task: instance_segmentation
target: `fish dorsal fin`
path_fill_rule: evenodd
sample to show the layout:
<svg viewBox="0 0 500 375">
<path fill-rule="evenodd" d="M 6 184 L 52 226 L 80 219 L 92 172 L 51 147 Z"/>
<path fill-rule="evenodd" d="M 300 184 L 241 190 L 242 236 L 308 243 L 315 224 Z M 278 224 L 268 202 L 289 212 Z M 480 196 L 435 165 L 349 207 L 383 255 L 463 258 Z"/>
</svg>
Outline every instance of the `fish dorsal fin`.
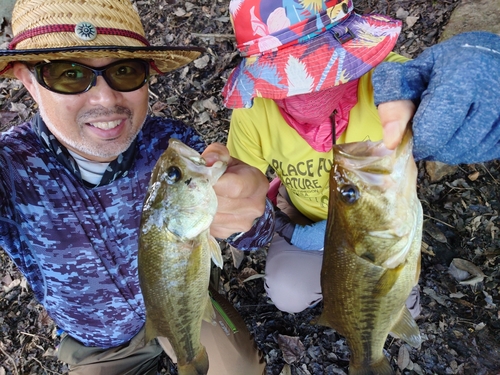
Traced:
<svg viewBox="0 0 500 375">
<path fill-rule="evenodd" d="M 207 290 L 207 296 L 206 300 L 207 300 L 202 318 L 203 320 L 213 324 L 215 324 L 216 315 L 215 312 L 214 308 L 212 304 L 212 300 Z"/>
<path fill-rule="evenodd" d="M 211 257 L 215 265 L 222 269 L 223 265 L 223 260 L 221 250 L 219 244 L 214 237 L 210 235 L 208 241 L 208 245 L 210 249 L 210 251 Z"/>
<path fill-rule="evenodd" d="M 400 338 L 408 344 L 415 348 L 419 348 L 421 344 L 421 338 L 418 326 L 417 325 L 411 314 L 405 305 L 402 310 L 399 318 L 395 325 L 392 327 L 391 332 L 394 336 Z"/>
<path fill-rule="evenodd" d="M 398 279 L 406 263 L 404 263 L 392 269 L 386 269 L 379 280 L 375 286 L 374 292 L 374 296 L 379 297 L 385 296 L 392 288 Z"/>
</svg>

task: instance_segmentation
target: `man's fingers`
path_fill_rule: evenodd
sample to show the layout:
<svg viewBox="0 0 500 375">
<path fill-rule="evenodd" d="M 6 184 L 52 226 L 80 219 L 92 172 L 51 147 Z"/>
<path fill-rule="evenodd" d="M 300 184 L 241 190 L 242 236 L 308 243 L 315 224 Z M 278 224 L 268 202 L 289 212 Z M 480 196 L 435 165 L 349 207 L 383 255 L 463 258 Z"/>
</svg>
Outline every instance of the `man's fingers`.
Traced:
<svg viewBox="0 0 500 375">
<path fill-rule="evenodd" d="M 228 149 L 223 144 L 217 143 L 213 143 L 208 145 L 202 154 L 202 156 L 205 160 L 208 166 L 212 166 L 216 161 L 221 161 L 225 163 L 229 163 L 231 159 Z"/>
<path fill-rule="evenodd" d="M 266 196 L 269 184 L 265 175 L 259 170 L 235 158 L 231 157 L 227 148 L 223 145 L 219 143 L 213 143 L 208 146 L 202 154 L 208 166 L 212 166 L 215 162 L 220 161 L 227 163 L 227 169 L 214 186 L 214 190 L 217 196 L 218 202 L 218 209 L 211 226 L 211 234 L 219 238 L 225 238 L 237 232 L 244 232 L 249 230 L 252 226 L 254 220 L 262 215 L 265 209 Z"/>
</svg>

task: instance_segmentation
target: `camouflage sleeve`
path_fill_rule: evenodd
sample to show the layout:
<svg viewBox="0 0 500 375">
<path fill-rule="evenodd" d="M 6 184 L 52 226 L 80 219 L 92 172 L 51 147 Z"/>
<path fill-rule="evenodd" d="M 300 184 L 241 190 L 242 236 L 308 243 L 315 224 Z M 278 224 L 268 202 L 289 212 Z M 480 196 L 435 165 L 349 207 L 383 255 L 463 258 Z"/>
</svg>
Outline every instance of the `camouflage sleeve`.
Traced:
<svg viewBox="0 0 500 375">
<path fill-rule="evenodd" d="M 17 230 L 14 229 L 16 225 L 14 220 L 12 219 L 14 216 L 13 199 L 15 195 L 11 186 L 13 179 L 13 172 L 9 165 L 8 158 L 6 157 L 0 152 L 0 243 L 10 243 L 15 241 Z"/>
<path fill-rule="evenodd" d="M 203 139 L 197 131 L 192 127 L 186 127 L 186 130 L 184 134 L 183 141 L 186 145 L 192 148 L 198 152 L 201 153 L 204 151 L 207 145 Z"/>
<path fill-rule="evenodd" d="M 149 129 L 156 133 L 152 136 L 153 140 L 160 141 L 155 139 L 157 137 L 163 137 L 167 136 L 168 138 L 176 138 L 180 140 L 189 147 L 201 153 L 206 148 L 206 144 L 196 129 L 179 120 L 161 117 L 148 117 L 142 130 Z M 157 142 L 152 142 L 157 148 Z M 166 143 L 164 147 L 166 148 Z"/>
<path fill-rule="evenodd" d="M 242 250 L 256 250 L 265 246 L 270 242 L 274 233 L 275 222 L 273 205 L 269 199 L 266 199 L 266 207 L 263 215 L 257 219 L 255 221 L 252 227 L 249 231 L 234 234 L 225 240 L 227 243 L 236 248 Z"/>
<path fill-rule="evenodd" d="M 7 216 L 7 211 L 10 211 L 9 206 L 11 202 L 8 198 L 7 189 L 6 190 L 7 179 L 4 173 L 6 169 L 2 159 L 2 155 L 0 153 L 0 174 L 1 178 L 0 183 L 0 243 L 4 242 L 4 241 L 8 240 L 9 234 L 10 232 L 8 224 L 3 218 Z"/>
</svg>

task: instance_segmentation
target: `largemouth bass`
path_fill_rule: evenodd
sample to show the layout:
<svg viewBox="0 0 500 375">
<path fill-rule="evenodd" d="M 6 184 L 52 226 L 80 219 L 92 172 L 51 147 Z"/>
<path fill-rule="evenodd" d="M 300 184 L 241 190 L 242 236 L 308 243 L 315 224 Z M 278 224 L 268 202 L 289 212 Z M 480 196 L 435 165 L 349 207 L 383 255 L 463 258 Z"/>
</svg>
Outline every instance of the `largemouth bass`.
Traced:
<svg viewBox="0 0 500 375">
<path fill-rule="evenodd" d="M 158 336 L 167 337 L 177 355 L 178 375 L 205 375 L 208 370 L 208 357 L 205 349 L 200 342 L 200 335 L 202 319 L 211 321 L 215 315 L 208 292 L 211 264 L 211 257 L 220 268 L 223 262 L 219 245 L 208 231 L 217 209 L 217 200 L 213 186 L 226 169 L 226 164 L 219 162 L 208 168 L 200 154 L 176 139 L 170 139 L 169 146 L 159 159 L 153 170 L 145 200 L 141 219 L 138 260 L 139 278 L 146 309 L 146 342 Z"/>
<path fill-rule="evenodd" d="M 334 145 L 334 164 L 330 176 L 330 199 L 321 280 L 324 305 L 319 324 L 329 326 L 345 337 L 351 352 L 349 371 L 350 375 L 369 374 L 394 374 L 389 362 L 383 353 L 384 344 L 389 333 L 401 338 L 414 347 L 419 347 L 421 342 L 419 329 L 404 303 L 418 281 L 420 270 L 420 256 L 423 217 L 421 205 L 416 192 L 417 168 L 412 155 L 412 132 L 407 132 L 396 150 L 388 150 L 382 142 L 364 142 Z"/>
</svg>

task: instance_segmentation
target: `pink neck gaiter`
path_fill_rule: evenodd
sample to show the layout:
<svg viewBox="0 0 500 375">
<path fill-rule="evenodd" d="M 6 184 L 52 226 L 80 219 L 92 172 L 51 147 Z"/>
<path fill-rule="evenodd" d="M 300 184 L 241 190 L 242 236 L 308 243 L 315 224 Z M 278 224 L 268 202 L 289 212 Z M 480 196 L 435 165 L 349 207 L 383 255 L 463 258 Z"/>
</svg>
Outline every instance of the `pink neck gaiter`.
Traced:
<svg viewBox="0 0 500 375">
<path fill-rule="evenodd" d="M 358 79 L 347 83 L 317 92 L 292 96 L 284 99 L 276 99 L 274 100 L 286 122 L 297 131 L 300 136 L 314 149 L 319 152 L 326 152 L 330 150 L 333 144 L 332 135 L 332 127 L 330 116 L 336 111 L 335 118 L 335 137 L 338 138 L 344 131 L 348 124 L 349 116 L 349 112 L 357 102 L 357 97 Z"/>
</svg>

